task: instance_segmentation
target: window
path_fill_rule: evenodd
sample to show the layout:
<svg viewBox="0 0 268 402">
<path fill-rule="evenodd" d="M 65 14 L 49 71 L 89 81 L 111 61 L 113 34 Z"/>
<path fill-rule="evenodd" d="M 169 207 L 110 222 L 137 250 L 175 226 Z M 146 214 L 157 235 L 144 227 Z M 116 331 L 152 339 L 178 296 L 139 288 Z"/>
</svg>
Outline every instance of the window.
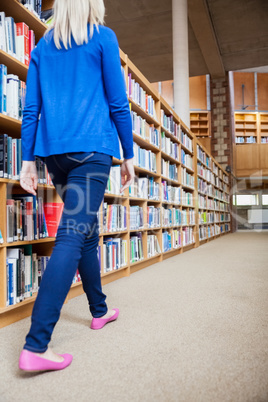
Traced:
<svg viewBox="0 0 268 402">
<path fill-rule="evenodd" d="M 236 196 L 236 205 L 239 206 L 253 206 L 258 205 L 258 194 L 239 194 L 237 195 Z"/>
<path fill-rule="evenodd" d="M 262 197 L 262 205 L 268 205 L 268 194 L 263 194 Z"/>
</svg>

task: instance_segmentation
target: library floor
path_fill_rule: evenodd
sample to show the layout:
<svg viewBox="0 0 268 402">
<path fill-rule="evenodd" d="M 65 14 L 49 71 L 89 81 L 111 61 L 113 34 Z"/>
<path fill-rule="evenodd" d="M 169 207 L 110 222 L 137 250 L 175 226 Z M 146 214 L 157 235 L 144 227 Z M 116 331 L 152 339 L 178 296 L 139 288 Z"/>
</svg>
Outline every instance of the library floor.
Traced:
<svg viewBox="0 0 268 402">
<path fill-rule="evenodd" d="M 119 307 L 121 312 L 117 322 L 111 323 L 99 331 L 89 330 L 90 320 L 84 295 L 70 301 L 64 306 L 60 320 L 55 330 L 51 346 L 59 353 L 69 352 L 75 356 L 70 367 L 60 372 L 48 372 L 40 374 L 21 373 L 17 367 L 17 360 L 30 322 L 28 318 L 0 330 L 0 402 L 10 402 L 18 398 L 22 402 L 71 401 L 136 402 L 211 402 L 263 402 L 268 401 L 268 233 L 245 232 L 228 235 L 183 254 L 171 258 L 104 287 L 110 307 Z"/>
</svg>

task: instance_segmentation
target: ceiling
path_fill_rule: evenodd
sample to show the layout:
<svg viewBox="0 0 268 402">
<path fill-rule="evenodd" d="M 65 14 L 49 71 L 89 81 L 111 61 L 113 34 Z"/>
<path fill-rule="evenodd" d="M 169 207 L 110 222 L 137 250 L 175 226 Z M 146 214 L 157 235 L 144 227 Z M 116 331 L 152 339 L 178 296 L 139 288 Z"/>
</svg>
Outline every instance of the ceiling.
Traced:
<svg viewBox="0 0 268 402">
<path fill-rule="evenodd" d="M 190 76 L 209 74 L 215 77 L 223 76 L 226 71 L 241 70 L 268 65 L 268 0 L 188 0 L 188 10 L 189 62 Z M 151 82 L 173 80 L 172 33 L 172 0 L 104 0 L 106 7 L 106 24 L 116 32 L 121 48 Z"/>
</svg>

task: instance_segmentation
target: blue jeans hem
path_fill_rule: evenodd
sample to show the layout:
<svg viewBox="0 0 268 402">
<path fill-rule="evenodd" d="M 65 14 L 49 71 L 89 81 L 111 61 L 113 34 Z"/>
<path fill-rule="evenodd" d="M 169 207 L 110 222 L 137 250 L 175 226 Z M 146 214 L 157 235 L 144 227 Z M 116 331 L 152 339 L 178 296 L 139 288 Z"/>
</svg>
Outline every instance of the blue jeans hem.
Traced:
<svg viewBox="0 0 268 402">
<path fill-rule="evenodd" d="M 47 352 L 45 351 L 49 348 L 47 347 L 46 347 L 42 349 L 35 348 L 27 345 L 24 345 L 23 349 L 27 350 L 34 353 L 42 353 Z"/>
</svg>

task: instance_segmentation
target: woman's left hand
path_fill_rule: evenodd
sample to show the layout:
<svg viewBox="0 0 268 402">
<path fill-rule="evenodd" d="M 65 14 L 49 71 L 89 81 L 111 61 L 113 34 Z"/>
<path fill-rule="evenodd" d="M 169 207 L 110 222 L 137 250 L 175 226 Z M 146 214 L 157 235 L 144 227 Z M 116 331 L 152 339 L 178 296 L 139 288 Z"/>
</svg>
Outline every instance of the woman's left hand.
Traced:
<svg viewBox="0 0 268 402">
<path fill-rule="evenodd" d="M 22 166 L 22 168 L 20 174 L 20 184 L 23 189 L 30 193 L 36 196 L 36 192 L 38 180 L 38 175 L 37 173 L 35 161 L 23 161 Z"/>
</svg>

